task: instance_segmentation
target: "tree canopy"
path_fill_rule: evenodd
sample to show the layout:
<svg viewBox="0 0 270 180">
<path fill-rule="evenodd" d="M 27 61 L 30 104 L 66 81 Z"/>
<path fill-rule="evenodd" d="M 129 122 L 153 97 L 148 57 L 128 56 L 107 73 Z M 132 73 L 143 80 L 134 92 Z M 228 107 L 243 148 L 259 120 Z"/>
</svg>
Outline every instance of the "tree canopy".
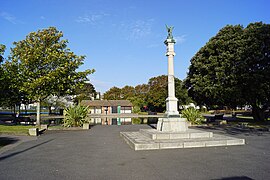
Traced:
<svg viewBox="0 0 270 180">
<path fill-rule="evenodd" d="M 154 77 L 149 79 L 148 84 L 144 84 L 138 85 L 135 88 L 131 86 L 126 86 L 122 88 L 113 87 L 113 88 L 104 93 L 104 99 L 126 99 L 131 101 L 135 109 L 139 109 L 143 110 L 146 106 L 149 110 L 157 112 L 164 112 L 166 109 L 166 103 L 165 101 L 168 95 L 168 88 L 167 79 L 168 79 L 166 75 L 161 75 L 163 76 Z M 176 97 L 178 98 L 179 102 L 179 104 L 186 104 L 190 102 L 191 100 L 188 96 L 188 95 L 187 91 L 183 85 L 182 81 L 177 78 L 175 78 Z"/>
<path fill-rule="evenodd" d="M 212 37 L 207 44 L 200 49 L 191 60 L 188 75 L 185 81 L 185 84 L 189 90 L 189 94 L 198 104 L 213 105 L 225 105 L 233 107 L 240 105 L 251 105 L 253 109 L 253 115 L 256 120 L 260 120 L 264 119 L 263 112 L 269 107 L 270 101 L 270 93 L 269 89 L 270 85 L 270 25 L 259 22 L 250 24 L 245 28 L 240 25 L 227 25 L 218 32 L 216 36 Z"/>
<path fill-rule="evenodd" d="M 105 92 L 103 96 L 104 96 L 104 99 L 113 100 L 118 100 L 123 99 L 121 96 L 121 89 L 117 87 L 113 86 L 115 87 L 110 88 L 107 92 Z"/>
<path fill-rule="evenodd" d="M 91 74 L 95 70 L 76 71 L 83 63 L 85 56 L 77 56 L 67 48 L 68 40 L 61 40 L 63 33 L 54 27 L 49 28 L 40 30 L 33 32 L 26 36 L 26 39 L 18 42 L 14 42 L 15 47 L 11 49 L 11 60 L 6 63 L 7 70 L 12 70 L 17 73 L 16 82 L 16 86 L 20 92 L 26 93 L 28 98 L 36 102 L 39 102 L 51 95 L 62 96 L 68 94 L 72 94 L 76 88 L 84 83 L 87 79 L 87 75 Z"/>
<path fill-rule="evenodd" d="M 0 63 L 2 63 L 4 58 L 3 55 L 5 51 L 5 47 L 6 49 L 5 45 L 1 44 L 0 45 Z"/>
<path fill-rule="evenodd" d="M 75 94 L 74 92 L 75 96 L 76 94 L 75 101 L 78 103 L 82 101 L 83 100 L 90 100 L 91 98 L 96 96 L 96 92 L 95 88 L 92 84 L 88 82 L 85 82 L 81 85 L 83 86 L 80 86 L 75 89 Z"/>
<path fill-rule="evenodd" d="M 5 51 L 5 46 L 1 44 L 0 45 L 0 87 L 1 85 L 0 92 L 0 103 L 1 105 L 3 101 L 2 99 L 6 97 L 7 88 L 6 85 L 6 76 L 3 68 L 2 63 L 4 59 L 3 55 Z"/>
</svg>

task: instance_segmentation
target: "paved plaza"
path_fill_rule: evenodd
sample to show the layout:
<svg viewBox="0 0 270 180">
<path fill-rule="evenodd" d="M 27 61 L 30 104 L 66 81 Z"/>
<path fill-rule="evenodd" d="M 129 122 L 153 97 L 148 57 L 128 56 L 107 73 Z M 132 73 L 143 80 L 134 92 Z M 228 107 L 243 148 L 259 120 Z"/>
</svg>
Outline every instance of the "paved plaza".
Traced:
<svg viewBox="0 0 270 180">
<path fill-rule="evenodd" d="M 152 128 L 146 125 L 123 125 L 121 126 L 94 126 L 91 130 L 68 131 L 49 131 L 35 139 L 36 138 L 25 140 L 23 142 L 0 154 L 0 179 L 71 179 L 113 179 L 117 180 L 122 179 L 166 180 L 179 179 L 227 179 L 245 180 L 254 179 L 258 180 L 263 179 L 269 179 L 270 175 L 270 132 L 259 131 L 255 130 L 227 129 L 210 127 L 198 128 L 200 130 L 205 129 L 222 135 L 226 135 L 237 138 L 244 138 L 246 141 L 246 145 L 239 146 L 192 148 L 180 149 L 133 151 L 120 135 L 120 132 L 129 131 L 138 131 L 139 129 Z"/>
</svg>

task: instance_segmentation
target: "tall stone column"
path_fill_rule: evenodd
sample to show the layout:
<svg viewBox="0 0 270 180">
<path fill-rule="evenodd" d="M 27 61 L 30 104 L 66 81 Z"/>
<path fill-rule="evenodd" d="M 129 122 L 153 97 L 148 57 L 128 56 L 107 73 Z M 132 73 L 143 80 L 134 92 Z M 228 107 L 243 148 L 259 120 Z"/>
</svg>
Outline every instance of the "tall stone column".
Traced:
<svg viewBox="0 0 270 180">
<path fill-rule="evenodd" d="M 179 114 L 177 106 L 178 99 L 175 96 L 175 91 L 174 72 L 174 58 L 175 54 L 174 49 L 175 39 L 174 41 L 173 37 L 167 37 L 167 38 L 164 43 L 167 47 L 167 50 L 166 55 L 168 58 L 168 97 L 166 100 L 166 112 L 165 114 L 169 117 L 179 117 Z"/>
<path fill-rule="evenodd" d="M 172 33 L 173 27 L 170 27 L 166 26 L 167 28 L 168 34 L 167 38 L 164 42 L 167 47 L 167 50 L 166 55 L 168 58 L 168 96 L 166 100 L 166 108 L 165 117 L 163 118 L 159 118 L 158 120 L 157 129 L 158 131 L 171 132 L 182 132 L 188 130 L 188 126 L 185 118 L 181 118 L 179 113 L 178 110 L 178 103 L 177 105 L 178 100 L 175 96 L 175 92 L 174 71 L 174 58 L 175 54 L 174 49 L 175 40 L 173 38 Z"/>
</svg>

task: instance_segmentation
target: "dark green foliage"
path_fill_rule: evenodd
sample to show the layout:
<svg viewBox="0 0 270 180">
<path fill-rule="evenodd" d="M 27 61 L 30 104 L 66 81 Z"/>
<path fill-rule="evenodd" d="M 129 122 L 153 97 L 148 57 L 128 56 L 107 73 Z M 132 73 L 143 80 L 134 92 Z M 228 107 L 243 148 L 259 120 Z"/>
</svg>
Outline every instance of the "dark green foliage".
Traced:
<svg viewBox="0 0 270 180">
<path fill-rule="evenodd" d="M 65 109 L 64 114 L 64 126 L 67 127 L 76 127 L 81 126 L 84 124 L 82 123 L 87 123 L 86 117 L 89 112 L 89 107 L 87 106 L 81 106 L 79 103 L 78 105 L 72 106 L 68 108 Z"/>
<path fill-rule="evenodd" d="M 180 113 L 182 113 L 182 117 L 187 118 L 188 121 L 192 124 L 202 124 L 202 122 L 204 119 L 202 115 L 199 110 L 194 109 L 196 108 L 191 107 L 186 109 L 185 109 Z"/>
<path fill-rule="evenodd" d="M 14 42 L 15 47 L 11 49 L 12 64 L 18 68 L 20 87 L 21 90 L 27 92 L 29 97 L 34 100 L 42 100 L 52 94 L 61 96 L 63 95 L 72 93 L 79 84 L 87 80 L 87 75 L 92 73 L 94 70 L 87 70 L 83 72 L 76 72 L 77 68 L 83 64 L 85 56 L 77 56 L 67 48 L 68 40 L 60 40 L 63 36 L 62 32 L 51 26 L 50 28 L 37 31 L 38 32 L 32 32 L 26 36 L 26 39 L 18 42 Z"/>
<path fill-rule="evenodd" d="M 14 43 L 15 47 L 11 49 L 11 57 L 5 64 L 5 69 L 10 79 L 11 83 L 9 87 L 12 98 L 14 98 L 18 101 L 17 96 L 20 100 L 25 99 L 29 100 L 39 103 L 50 95 L 63 96 L 69 94 L 74 94 L 75 89 L 86 81 L 88 75 L 94 72 L 94 70 L 86 70 L 78 73 L 77 69 L 84 63 L 85 56 L 77 56 L 67 48 L 68 40 L 62 40 L 63 34 L 54 27 L 40 30 L 36 32 L 32 32 L 27 35 L 25 39 Z M 37 108 L 37 124 L 40 124 L 39 108 Z M 13 103 L 13 99 L 9 101 Z"/>
<path fill-rule="evenodd" d="M 6 78 L 5 73 L 3 68 L 2 63 L 4 59 L 3 55 L 5 50 L 5 46 L 1 44 L 0 45 L 0 87 L 1 85 L 0 92 L 0 105 L 2 104 L 3 100 L 4 99 L 6 95 L 6 91 L 8 90 L 5 84 L 6 84 Z"/>
<path fill-rule="evenodd" d="M 0 44 L 0 63 L 2 63 L 4 59 L 3 55 L 5 51 L 6 48 L 5 45 Z"/>
<path fill-rule="evenodd" d="M 126 86 L 122 89 L 115 87 L 112 88 L 104 94 L 104 99 L 127 99 L 131 101 L 136 112 L 140 109 L 144 111 L 144 107 L 148 107 L 148 110 L 156 112 L 164 112 L 166 108 L 166 103 L 165 101 L 168 95 L 168 86 L 167 81 L 168 79 L 166 75 L 150 78 L 148 84 L 146 84 L 138 85 L 134 88 L 130 86 Z M 182 83 L 182 81 L 177 78 L 175 78 L 176 97 L 178 98 L 179 102 L 179 104 L 187 104 L 192 101 L 191 100 L 188 96 L 187 90 L 185 88 Z"/>
<path fill-rule="evenodd" d="M 149 88 L 149 92 L 147 93 L 146 100 L 148 107 L 151 111 L 157 112 L 161 112 L 165 111 L 166 107 L 166 105 L 165 101 L 168 95 L 167 84 L 167 76 L 165 75 L 161 75 L 163 76 L 154 77 L 150 79 L 149 78 L 148 84 Z"/>
<path fill-rule="evenodd" d="M 148 83 L 149 87 L 149 92 L 147 93 L 147 97 L 146 101 L 150 110 L 153 111 L 160 112 L 164 112 L 166 109 L 166 105 L 165 101 L 168 96 L 168 78 L 165 74 L 161 76 L 155 77 L 150 79 Z M 181 80 L 177 78 L 175 78 L 175 93 L 176 97 L 178 100 L 178 104 L 187 104 L 191 102 L 191 100 L 188 96 L 187 89 L 185 89 Z"/>
<path fill-rule="evenodd" d="M 78 103 L 82 101 L 83 100 L 89 100 L 92 98 L 90 97 L 95 97 L 96 95 L 96 91 L 94 86 L 90 83 L 83 82 L 81 86 L 76 87 L 74 94 L 76 95 L 75 100 L 76 103 Z"/>
<path fill-rule="evenodd" d="M 262 112 L 268 108 L 270 103 L 270 93 L 269 89 L 270 85 L 270 25 L 265 24 L 261 23 L 251 23 L 245 28 L 239 25 L 234 26 L 229 25 L 221 29 L 215 37 L 211 38 L 207 44 L 199 50 L 191 60 L 188 76 L 185 82 L 186 86 L 189 88 L 189 94 L 197 103 L 202 105 L 205 104 L 209 106 L 214 105 L 227 105 L 233 107 L 248 104 L 253 106 L 254 119 L 259 120 L 264 119 Z"/>
<path fill-rule="evenodd" d="M 118 100 L 123 99 L 121 96 L 121 89 L 116 87 L 114 87 L 110 88 L 107 92 L 104 93 L 104 99 L 111 100 Z"/>
</svg>

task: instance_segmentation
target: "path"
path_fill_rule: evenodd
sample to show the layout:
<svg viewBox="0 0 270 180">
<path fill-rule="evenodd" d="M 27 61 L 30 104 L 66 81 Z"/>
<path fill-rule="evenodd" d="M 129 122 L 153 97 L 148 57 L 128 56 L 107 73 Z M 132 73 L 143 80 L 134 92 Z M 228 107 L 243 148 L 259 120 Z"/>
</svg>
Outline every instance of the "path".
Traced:
<svg viewBox="0 0 270 180">
<path fill-rule="evenodd" d="M 135 151 L 130 148 L 119 135 L 119 131 L 136 131 L 142 128 L 151 128 L 146 125 L 126 125 L 121 126 L 95 126 L 91 130 L 79 131 L 48 131 L 36 140 L 23 143 L 9 151 L 0 155 L 0 179 L 105 179 L 115 180 L 128 179 L 164 180 L 181 179 L 223 179 L 230 178 L 246 180 L 251 179 L 268 179 L 270 176 L 270 136 L 269 132 L 258 133 L 240 132 L 232 135 L 236 137 L 245 138 L 247 143 L 245 146 L 220 147 L 208 148 L 182 149 L 147 151 Z"/>
</svg>

